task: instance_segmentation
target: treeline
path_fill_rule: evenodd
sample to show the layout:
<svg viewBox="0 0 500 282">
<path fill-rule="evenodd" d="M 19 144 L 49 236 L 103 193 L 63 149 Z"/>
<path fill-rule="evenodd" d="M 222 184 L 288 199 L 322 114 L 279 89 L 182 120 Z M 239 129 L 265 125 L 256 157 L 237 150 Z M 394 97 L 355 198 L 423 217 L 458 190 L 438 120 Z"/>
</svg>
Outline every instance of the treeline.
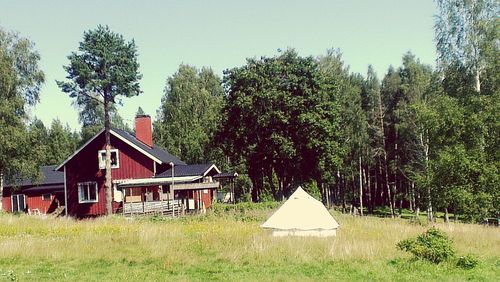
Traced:
<svg viewBox="0 0 500 282">
<path fill-rule="evenodd" d="M 499 215 L 500 178 L 499 133 L 500 128 L 498 78 L 498 4 L 493 1 L 437 1 L 439 10 L 436 18 L 437 68 L 423 64 L 411 53 L 403 54 L 401 67 L 390 67 L 380 80 L 370 65 L 365 74 L 352 73 L 342 59 L 339 50 L 331 50 L 319 57 L 301 57 L 292 48 L 275 56 L 248 59 L 244 66 L 226 70 L 222 79 L 216 77 L 209 69 L 181 66 L 176 74 L 168 79 L 156 124 L 156 141 L 190 162 L 214 161 L 240 173 L 236 197 L 241 200 L 281 200 L 300 184 L 305 186 L 329 205 L 338 205 L 345 211 L 373 212 L 376 207 L 387 206 L 392 217 L 406 208 L 418 213 L 424 209 L 431 221 L 436 211 L 444 212 L 447 221 L 449 212 L 476 221 Z"/>
<path fill-rule="evenodd" d="M 444 212 L 447 221 L 449 211 L 473 222 L 500 215 L 500 108 L 498 43 L 500 28 L 498 20 L 499 3 L 491 0 L 457 1 L 439 0 L 436 21 L 437 68 L 422 64 L 414 54 L 403 54 L 401 66 L 391 67 L 379 78 L 370 65 L 364 74 L 350 72 L 339 50 L 329 50 L 325 55 L 304 57 L 291 49 L 280 51 L 274 57 L 248 58 L 245 65 L 226 70 L 221 79 L 211 69 L 182 65 L 176 73 L 168 79 L 154 125 L 154 142 L 189 163 L 215 162 L 221 169 L 239 172 L 235 195 L 239 201 L 283 200 L 299 184 L 330 206 L 335 205 L 346 211 L 373 212 L 378 207 L 388 207 L 390 216 L 395 216 L 406 208 L 418 213 L 423 209 L 432 221 L 436 211 Z M 0 70 L 2 103 L 0 109 L 0 173 L 8 179 L 33 174 L 37 164 L 56 164 L 101 129 L 104 123 L 103 101 L 83 95 L 77 95 L 73 105 L 78 109 L 82 130 L 77 135 L 55 119 L 49 130 L 38 120 L 30 122 L 25 108 L 36 104 L 44 77 L 37 65 L 39 57 L 31 42 L 0 29 Z M 109 115 L 113 126 L 129 130 L 111 101 Z"/>
<path fill-rule="evenodd" d="M 380 81 L 371 66 L 364 75 L 349 72 L 338 51 L 332 50 L 325 55 L 317 57 L 301 57 L 292 49 L 275 56 L 248 60 L 246 65 L 225 71 L 221 88 L 217 77 L 208 69 L 199 70 L 183 65 L 175 75 L 168 79 L 164 97 L 155 126 L 156 142 L 192 163 L 214 161 L 240 173 L 237 196 L 241 200 L 281 200 L 290 194 L 297 185 L 304 185 L 327 204 L 340 206 L 345 212 L 355 208 L 372 213 L 375 207 L 388 206 L 393 217 L 405 207 L 414 211 L 426 210 L 431 220 L 434 211 L 464 215 L 471 221 L 498 214 L 499 184 L 499 94 L 497 86 L 488 86 L 477 92 L 474 85 L 474 77 L 462 68 L 452 65 L 442 70 L 434 70 L 410 53 L 403 55 L 401 67 L 391 67 Z M 493 67 L 483 73 L 483 82 L 497 80 L 498 73 Z M 209 73 L 210 79 L 200 79 Z"/>
</svg>

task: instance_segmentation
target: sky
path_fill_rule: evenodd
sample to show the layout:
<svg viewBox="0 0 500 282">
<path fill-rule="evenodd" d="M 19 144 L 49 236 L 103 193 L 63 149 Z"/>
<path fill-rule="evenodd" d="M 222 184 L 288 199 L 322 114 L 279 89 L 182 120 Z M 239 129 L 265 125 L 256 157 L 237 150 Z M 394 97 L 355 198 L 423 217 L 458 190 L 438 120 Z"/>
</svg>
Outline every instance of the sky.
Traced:
<svg viewBox="0 0 500 282">
<path fill-rule="evenodd" d="M 127 41 L 133 39 L 138 47 L 138 59 L 142 76 L 140 84 L 143 93 L 136 97 L 123 99 L 123 106 L 118 107 L 119 113 L 131 126 L 139 105 L 154 118 L 160 105 L 166 80 L 176 72 L 180 64 L 187 64 L 199 67 L 211 67 L 221 78 L 224 70 L 244 65 L 247 58 L 278 55 L 278 49 L 294 48 L 301 56 L 317 56 L 326 54 L 326 49 L 339 48 L 350 71 L 365 74 L 370 63 L 381 79 L 390 65 L 400 67 L 403 54 L 410 51 L 426 64 L 435 65 L 435 50 L 433 24 L 436 7 L 433 0 L 288 0 L 255 0 L 249 1 L 227 0 L 130 1 L 124 0 L 48 1 L 0 0 L 0 28 L 16 32 L 35 43 L 35 48 L 41 55 L 40 67 L 46 75 L 46 81 L 41 90 L 39 103 L 31 111 L 31 116 L 41 119 L 47 127 L 56 117 L 76 131 L 80 129 L 77 111 L 72 105 L 72 99 L 57 87 L 55 80 L 64 80 L 66 75 L 63 66 L 68 64 L 67 56 L 72 52 L 76 51 L 85 31 L 94 29 L 100 24 L 109 26 L 112 31 L 122 34 Z"/>
</svg>

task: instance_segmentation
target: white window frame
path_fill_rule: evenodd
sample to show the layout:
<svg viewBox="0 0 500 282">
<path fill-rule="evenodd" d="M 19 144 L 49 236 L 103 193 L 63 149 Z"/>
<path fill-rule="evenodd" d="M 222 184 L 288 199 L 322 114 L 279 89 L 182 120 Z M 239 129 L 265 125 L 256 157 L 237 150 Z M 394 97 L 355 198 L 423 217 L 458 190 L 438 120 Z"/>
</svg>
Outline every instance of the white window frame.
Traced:
<svg viewBox="0 0 500 282">
<path fill-rule="evenodd" d="M 105 169 L 105 156 L 106 150 L 99 150 L 98 153 L 98 163 L 99 169 Z M 112 153 L 116 153 L 116 165 L 111 164 L 111 168 L 113 169 L 115 168 L 119 168 L 120 161 L 119 156 L 119 150 L 117 149 L 111 149 L 110 151 L 111 155 Z M 104 153 L 104 158 L 102 158 L 102 156 Z"/>
<path fill-rule="evenodd" d="M 13 197 L 17 197 L 22 195 L 23 197 L 23 209 L 21 210 L 19 210 L 19 200 L 17 200 L 17 204 L 18 210 L 15 212 L 25 212 L 27 207 L 26 200 L 26 195 L 24 194 L 12 194 L 11 197 L 11 212 L 14 212 L 14 204 Z"/>
<path fill-rule="evenodd" d="M 98 195 L 99 190 L 98 187 L 97 182 L 80 182 L 82 183 L 78 183 L 78 202 L 81 203 L 97 203 L 99 200 L 99 193 Z M 86 200 L 81 198 L 81 188 L 82 190 L 85 186 L 87 189 L 91 189 L 93 184 L 95 191 L 96 198 L 94 199 L 96 200 Z M 90 191 L 91 190 L 87 191 L 89 196 L 90 196 Z"/>
</svg>

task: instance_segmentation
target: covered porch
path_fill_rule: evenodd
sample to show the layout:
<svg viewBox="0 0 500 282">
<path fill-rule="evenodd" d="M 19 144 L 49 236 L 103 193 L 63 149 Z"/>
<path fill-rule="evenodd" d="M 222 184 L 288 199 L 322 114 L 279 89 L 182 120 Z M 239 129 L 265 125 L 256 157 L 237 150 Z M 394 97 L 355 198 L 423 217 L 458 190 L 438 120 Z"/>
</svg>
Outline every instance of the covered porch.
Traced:
<svg viewBox="0 0 500 282">
<path fill-rule="evenodd" d="M 153 215 L 176 216 L 182 215 L 188 213 L 197 213 L 204 212 L 211 204 L 215 195 L 215 191 L 220 186 L 219 182 L 211 179 L 195 176 L 197 177 L 184 177 L 144 179 L 122 180 L 115 181 L 115 194 L 122 194 L 114 199 L 121 201 L 121 208 L 117 212 L 125 216 L 144 215 Z"/>
</svg>

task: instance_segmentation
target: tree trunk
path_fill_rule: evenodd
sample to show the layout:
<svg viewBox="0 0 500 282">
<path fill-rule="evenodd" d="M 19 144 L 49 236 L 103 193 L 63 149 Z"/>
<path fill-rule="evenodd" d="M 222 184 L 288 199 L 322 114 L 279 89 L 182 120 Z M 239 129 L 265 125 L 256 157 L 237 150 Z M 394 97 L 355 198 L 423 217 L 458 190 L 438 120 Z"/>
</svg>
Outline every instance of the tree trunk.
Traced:
<svg viewBox="0 0 500 282">
<path fill-rule="evenodd" d="M 367 184 L 366 191 L 367 189 L 367 194 L 368 200 L 367 198 L 368 206 L 368 211 L 371 215 L 373 212 L 373 199 L 372 195 L 371 182 L 370 169 L 371 168 L 367 167 L 365 173 L 365 183 Z"/>
<path fill-rule="evenodd" d="M 382 106 L 381 94 L 379 91 L 378 96 L 378 106 L 379 114 L 378 114 L 380 125 L 379 123 L 380 129 L 379 128 L 381 134 L 382 133 L 381 139 L 382 143 L 382 147 L 384 162 L 384 177 L 387 194 L 387 198 L 389 203 L 391 214 L 391 218 L 394 218 L 394 208 L 389 185 L 388 176 L 388 172 L 387 155 L 385 137 L 384 116 Z"/>
<path fill-rule="evenodd" d="M 390 186 L 388 178 L 388 174 L 387 155 L 385 151 L 384 152 L 384 177 L 386 189 L 387 197 L 389 203 L 391 215 L 391 218 L 394 218 L 395 213 L 392 199 L 392 195 Z"/>
<path fill-rule="evenodd" d="M 342 212 L 345 213 L 346 211 L 346 207 L 345 190 L 345 182 L 343 176 L 342 178 L 342 174 L 339 174 L 340 184 L 340 189 L 342 205 Z"/>
<path fill-rule="evenodd" d="M 277 193 L 276 188 L 273 177 L 273 170 L 272 168 L 268 168 L 267 171 L 267 176 L 269 184 L 271 189 L 271 194 L 272 192 L 273 197 L 276 201 L 280 201 L 281 199 L 278 198 L 278 194 Z M 279 178 L 278 181 L 280 180 Z"/>
<path fill-rule="evenodd" d="M 448 223 L 449 223 L 449 219 L 448 208 L 445 208 L 445 222 Z"/>
<path fill-rule="evenodd" d="M 363 172 L 361 162 L 362 160 L 360 156 L 359 158 L 359 196 L 359 202 L 360 200 L 359 206 L 360 212 L 360 216 L 363 216 Z"/>
<path fill-rule="evenodd" d="M 409 195 L 409 199 L 410 197 L 409 201 L 410 209 L 412 211 L 414 211 L 414 183 L 415 182 L 411 181 Z"/>
<path fill-rule="evenodd" d="M 0 214 L 3 210 L 3 204 L 2 206 L 3 200 L 3 173 L 0 172 Z"/>
<path fill-rule="evenodd" d="M 475 77 L 475 89 L 477 93 L 480 93 L 481 91 L 480 73 L 479 67 L 477 70 L 476 68 Z"/>
<path fill-rule="evenodd" d="M 351 214 L 354 214 L 355 207 L 357 206 L 355 202 L 356 188 L 355 172 L 351 170 L 351 177 L 352 175 L 351 181 L 352 187 L 351 185 L 352 190 L 351 207 Z"/>
<path fill-rule="evenodd" d="M 112 185 L 111 162 L 111 155 L 110 128 L 109 103 L 108 98 L 106 93 L 104 96 L 104 115 L 105 119 L 104 123 L 105 131 L 105 148 L 106 152 L 105 161 L 105 171 L 106 169 L 105 178 L 105 183 L 104 188 L 105 186 L 106 204 L 106 214 L 111 216 L 112 212 Z"/>
<path fill-rule="evenodd" d="M 425 163 L 424 164 L 426 172 L 427 173 L 428 172 L 429 152 L 429 143 L 427 138 L 424 139 L 423 133 L 421 133 L 420 136 L 420 140 L 424 153 L 424 159 Z M 429 222 L 433 222 L 433 217 L 432 198 L 430 185 L 426 185 L 427 191 L 427 218 Z"/>
</svg>

